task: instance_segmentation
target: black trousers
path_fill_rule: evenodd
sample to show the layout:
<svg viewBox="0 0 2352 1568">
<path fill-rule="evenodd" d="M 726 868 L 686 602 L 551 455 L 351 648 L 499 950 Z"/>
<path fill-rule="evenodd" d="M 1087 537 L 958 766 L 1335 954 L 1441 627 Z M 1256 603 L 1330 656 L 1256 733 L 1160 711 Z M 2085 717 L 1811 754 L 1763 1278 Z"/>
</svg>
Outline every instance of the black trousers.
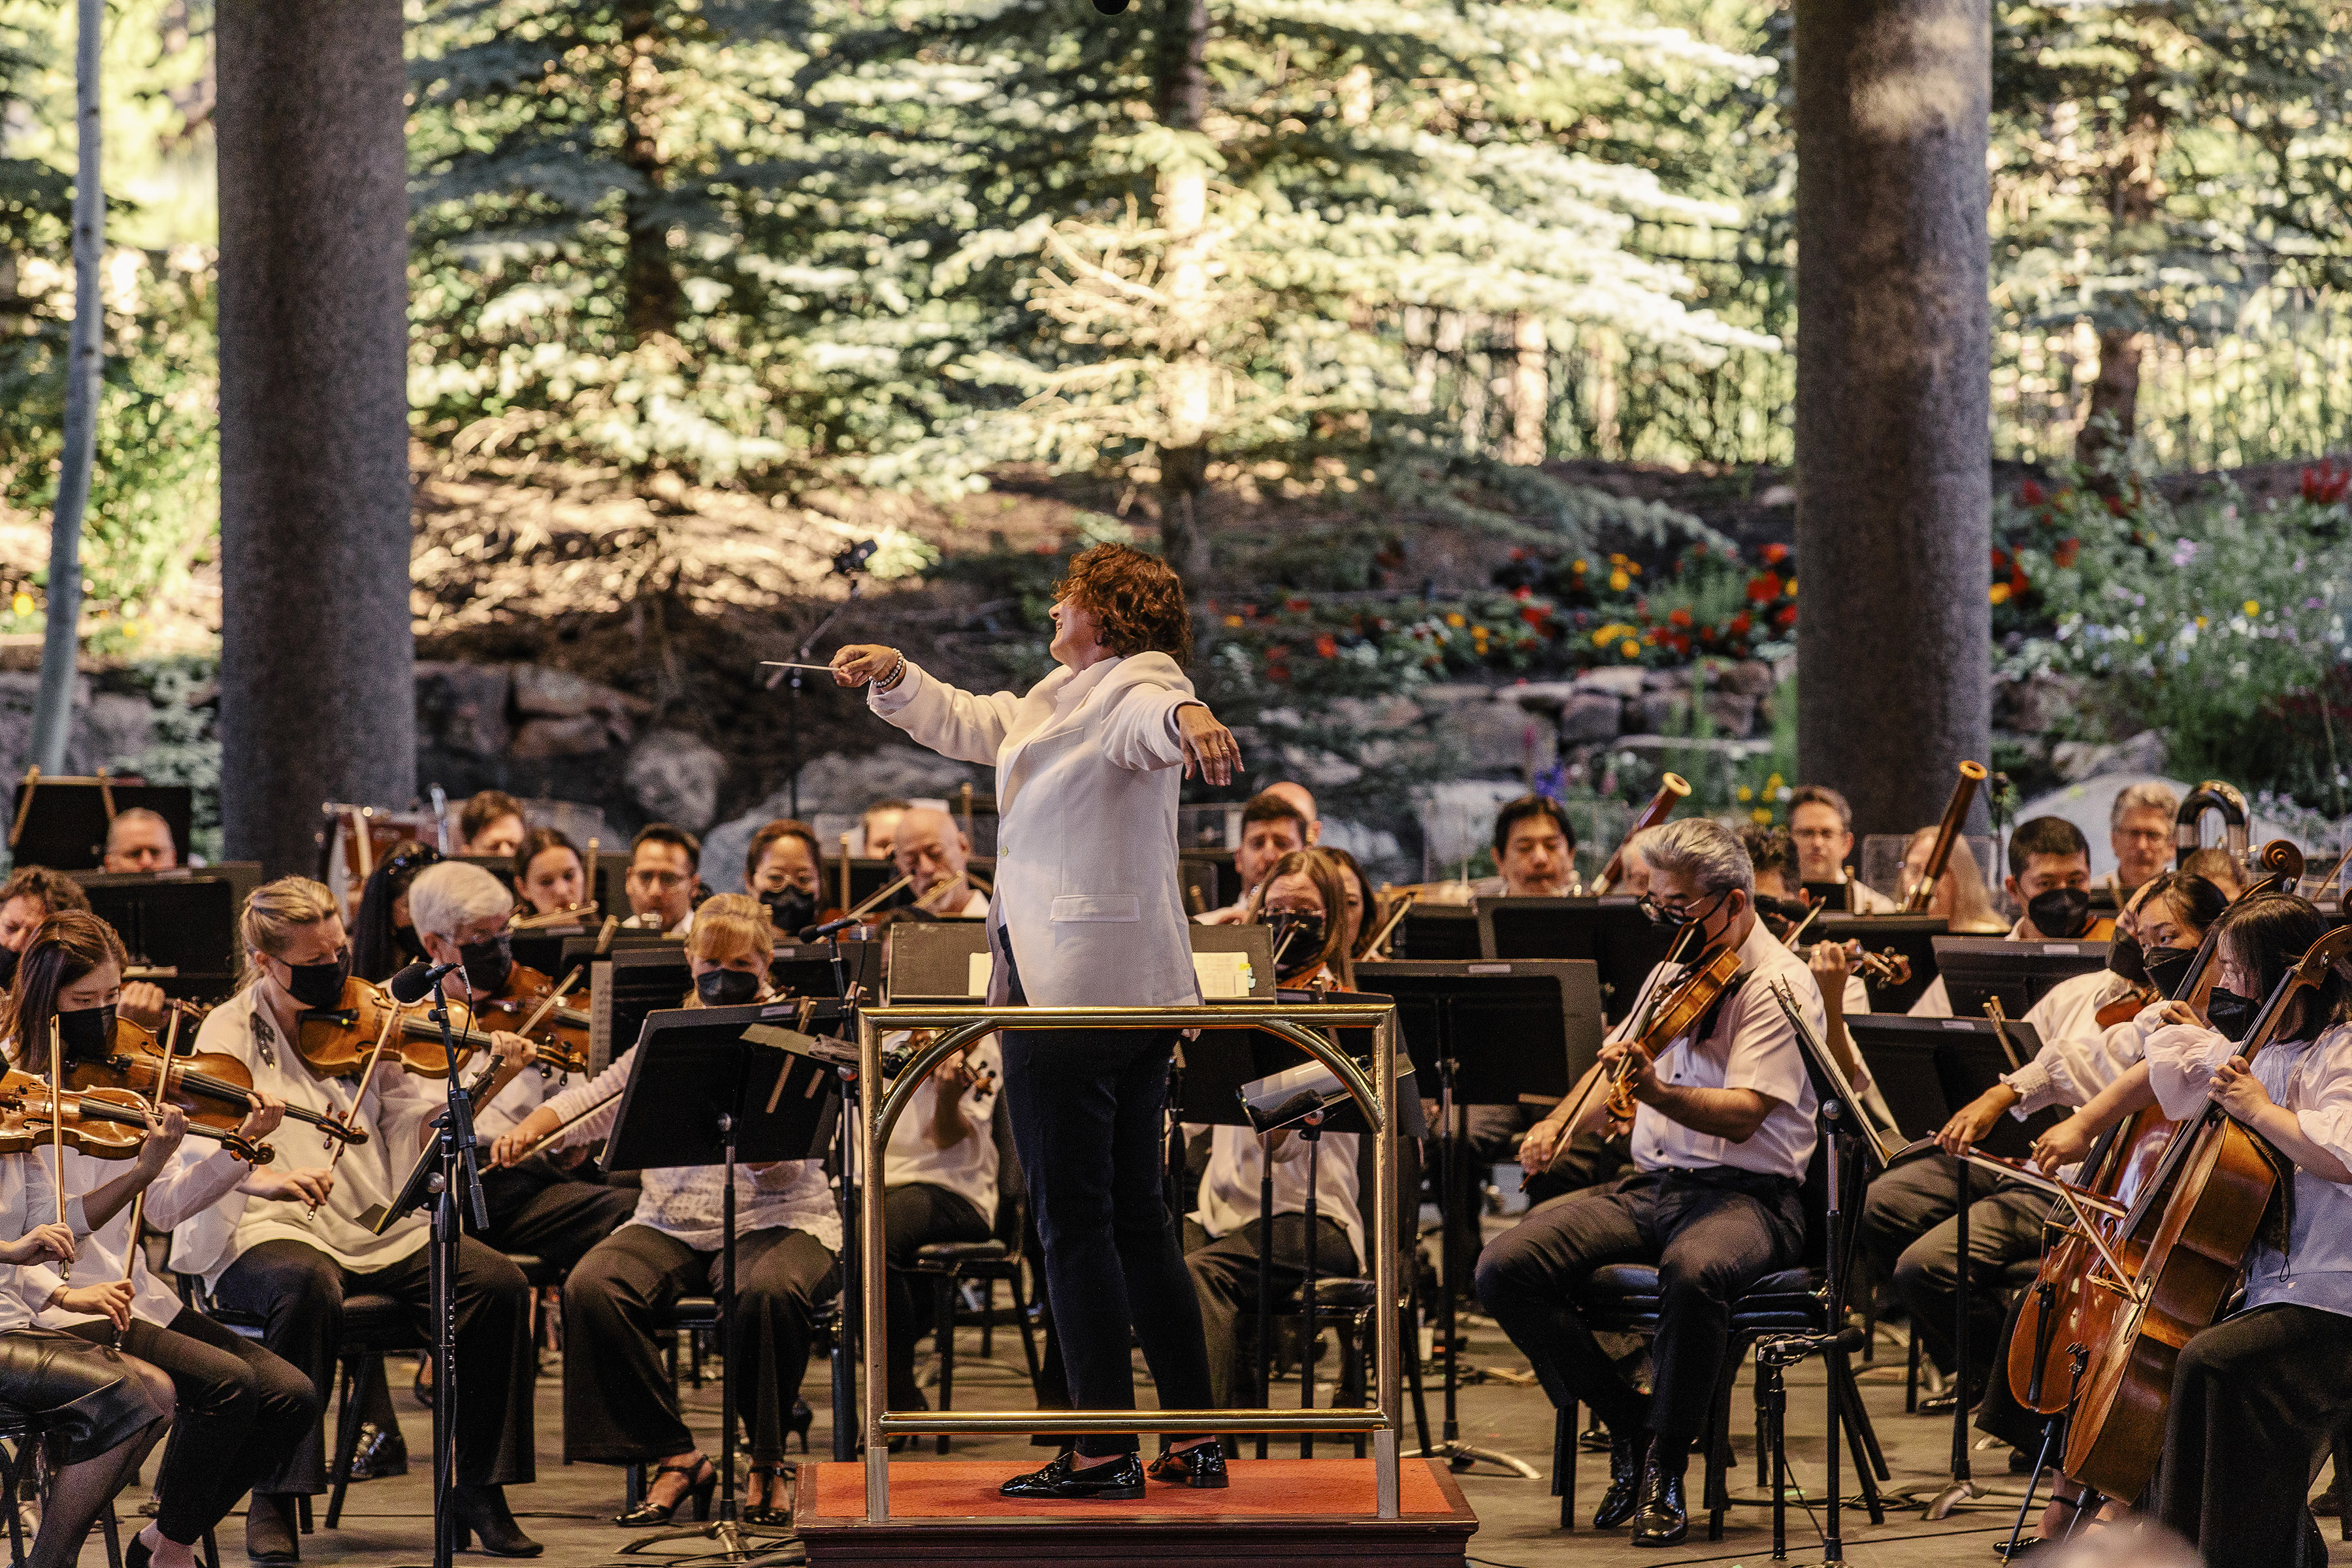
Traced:
<svg viewBox="0 0 2352 1568">
<path fill-rule="evenodd" d="M 1528 1218 L 1484 1249 L 1475 1279 L 1478 1299 L 1529 1360 L 1556 1407 L 1580 1397 L 1618 1434 L 1649 1428 L 1667 1463 L 1679 1463 L 1704 1430 L 1727 1349 L 1730 1303 L 1750 1282 L 1799 1262 L 1804 1233 L 1799 1183 L 1790 1178 L 1712 1167 L 1700 1171 L 1643 1172 L 1603 1188 L 1590 1189 Z M 1654 1262 L 1659 1270 L 1660 1317 L 1652 1352 L 1655 1388 L 1646 1400 L 1626 1381 L 1580 1316 L 1574 1296 L 1595 1268 L 1612 1263 Z"/>
<path fill-rule="evenodd" d="M 2271 1303 L 2199 1332 L 2183 1349 L 2177 1363 L 2157 1486 L 2157 1518 L 2198 1546 L 2209 1568 L 2320 1568 L 2326 1552 L 2311 1561 L 2305 1551 L 2315 1533 L 2306 1502 L 2309 1487 L 2335 1431 L 2352 1412 L 2352 1318 L 2313 1308 Z"/>
<path fill-rule="evenodd" d="M 1158 1031 L 1002 1031 L 1005 1093 L 1013 1137 L 1036 1217 L 1059 1344 L 1076 1409 L 1135 1409 L 1130 1346 L 1140 1344 L 1162 1409 L 1211 1408 L 1212 1385 L 1199 1307 L 1165 1202 L 1164 1117 L 1174 1036 Z M 1132 1452 L 1139 1447 L 1134 1434 L 1081 1436 L 1076 1449 L 1087 1458 Z M 1013 1004 L 1026 1005 L 1009 948 L 1000 935 L 992 944 L 1007 969 Z"/>
<path fill-rule="evenodd" d="M 72 1331 L 96 1343 L 117 1345 L 124 1353 L 159 1368 L 172 1379 L 177 1409 L 159 1474 L 157 1527 L 164 1538 L 191 1546 L 231 1510 L 247 1491 L 287 1463 L 320 1422 L 321 1401 L 310 1378 L 286 1359 L 193 1310 L 182 1310 L 166 1329 L 135 1317 L 121 1335 L 101 1320 Z"/>
<path fill-rule="evenodd" d="M 885 1198 L 885 1225 L 887 1273 L 886 1305 L 888 1397 L 892 1408 L 905 1410 L 923 1407 L 914 1374 L 915 1347 L 936 1314 L 926 1310 L 931 1285 L 926 1277 L 919 1300 L 918 1277 L 910 1272 L 919 1247 L 935 1243 L 984 1241 L 992 1234 L 989 1221 L 963 1195 L 932 1184 L 912 1183 L 887 1188 Z"/>
<path fill-rule="evenodd" d="M 457 1352 L 460 1383 L 456 1436 L 456 1480 L 463 1486 L 513 1485 L 535 1479 L 533 1444 L 533 1362 L 529 1342 L 528 1286 L 521 1273 L 501 1254 L 474 1237 L 462 1237 L 457 1285 Z M 419 1334 L 430 1338 L 429 1245 L 386 1268 L 366 1273 L 346 1270 L 324 1252 L 302 1241 L 280 1239 L 262 1243 L 242 1255 L 220 1279 L 216 1294 L 222 1304 L 264 1318 L 264 1345 L 307 1375 L 323 1407 L 334 1391 L 346 1296 L 363 1293 L 395 1296 L 410 1308 Z M 322 1417 L 283 1461 L 252 1485 L 263 1493 L 320 1493 L 327 1489 Z"/>
<path fill-rule="evenodd" d="M 1255 1357 L 1243 1366 L 1241 1327 L 1246 1315 L 1254 1321 L 1258 1294 L 1259 1226 L 1255 1222 L 1221 1238 L 1213 1238 L 1195 1221 L 1184 1221 L 1184 1261 L 1199 1300 L 1207 1350 L 1213 1408 L 1237 1407 L 1237 1386 L 1263 1405 L 1265 1392 L 1257 1388 Z M 1278 1214 L 1273 1219 L 1273 1247 L 1268 1261 L 1270 1287 L 1277 1301 L 1293 1295 L 1304 1282 L 1307 1234 L 1304 1213 Z M 1359 1259 L 1343 1226 L 1318 1213 L 1316 1223 L 1314 1256 L 1318 1278 L 1350 1278 L 1360 1273 Z"/>
<path fill-rule="evenodd" d="M 723 1259 L 719 1250 L 701 1251 L 647 1226 L 630 1224 L 596 1246 L 574 1268 L 565 1286 L 565 1449 L 571 1460 L 614 1464 L 649 1463 L 692 1450 L 697 1443 L 683 1419 L 656 1339 L 656 1320 L 682 1296 L 715 1293 Z M 782 1461 L 789 1415 L 809 1358 L 815 1307 L 836 1293 L 839 1279 L 835 1254 L 814 1237 L 795 1229 L 770 1228 L 740 1233 L 736 1241 L 737 1274 L 729 1372 L 750 1436 L 750 1458 L 758 1464 Z"/>
<path fill-rule="evenodd" d="M 513 1168 L 482 1171 L 481 1179 L 490 1226 L 481 1237 L 500 1252 L 538 1256 L 559 1270 L 569 1269 L 596 1244 L 627 1223 L 635 1211 L 639 1193 L 606 1185 L 592 1163 L 569 1173 L 543 1154 Z"/>
<path fill-rule="evenodd" d="M 1958 1305 L 1958 1212 L 1961 1164 L 1937 1152 L 1898 1165 L 1872 1183 L 1864 1206 L 1863 1240 L 1907 1310 L 1924 1350 L 1948 1373 L 1957 1366 L 1954 1328 Z M 1970 1282 L 1969 1310 L 1969 1358 L 1973 1379 L 1987 1376 L 2005 1345 L 2003 1274 L 2011 1264 L 2039 1256 L 2051 1199 L 2023 1185 L 1969 1169 Z"/>
</svg>

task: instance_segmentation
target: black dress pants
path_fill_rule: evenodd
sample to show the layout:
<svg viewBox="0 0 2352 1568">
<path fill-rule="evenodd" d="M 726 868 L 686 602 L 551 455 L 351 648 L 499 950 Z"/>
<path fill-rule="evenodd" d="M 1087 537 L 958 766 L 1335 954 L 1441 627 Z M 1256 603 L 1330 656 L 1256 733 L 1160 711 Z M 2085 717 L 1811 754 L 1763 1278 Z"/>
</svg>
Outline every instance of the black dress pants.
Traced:
<svg viewBox="0 0 2352 1568">
<path fill-rule="evenodd" d="M 1135 1409 L 1130 1346 L 1139 1343 L 1163 1409 L 1209 1409 L 1213 1394 L 1198 1302 L 1165 1201 L 1164 1115 L 1174 1035 L 1155 1030 L 1003 1030 L 1005 1092 L 1013 1136 L 1037 1221 L 1060 1348 L 1076 1408 L 1097 1410 Z M 1081 1436 L 1076 1447 L 1086 1458 L 1135 1451 L 1135 1434 Z M 1018 1005 L 1024 1002 L 1007 947 L 999 935 L 994 945 Z"/>
<path fill-rule="evenodd" d="M 490 1226 L 481 1237 L 500 1252 L 540 1257 L 556 1270 L 568 1270 L 596 1244 L 630 1221 L 640 1195 L 636 1191 L 605 1185 L 591 1163 L 569 1172 L 543 1154 L 515 1167 L 482 1171 L 481 1179 Z"/>
<path fill-rule="evenodd" d="M 683 1420 L 656 1338 L 657 1319 L 682 1296 L 716 1293 L 723 1260 L 719 1250 L 701 1251 L 647 1226 L 629 1224 L 597 1246 L 575 1266 L 565 1286 L 565 1448 L 571 1460 L 613 1464 L 650 1463 L 694 1449 L 697 1442 Z M 750 1457 L 755 1464 L 781 1462 L 789 1415 L 809 1358 L 815 1308 L 839 1289 L 835 1254 L 805 1231 L 777 1227 L 741 1232 L 736 1241 L 737 1274 L 729 1373 L 750 1436 Z"/>
<path fill-rule="evenodd" d="M 261 1345 L 192 1310 L 182 1310 L 167 1330 L 136 1317 L 120 1335 L 103 1320 L 76 1326 L 73 1332 L 157 1367 L 172 1379 L 177 1408 L 157 1481 L 157 1527 L 164 1538 L 191 1546 L 230 1511 L 249 1489 L 284 1466 L 319 1425 L 322 1401 L 302 1371 Z"/>
<path fill-rule="evenodd" d="M 2324 1548 L 2315 1563 L 2305 1553 L 2315 1534 L 2306 1501 L 2312 1479 L 2336 1428 L 2352 1412 L 2352 1317 L 2295 1305 L 2269 1303 L 2220 1323 L 2193 1337 L 2178 1358 L 2157 1485 L 2157 1518 L 2197 1546 L 2209 1568 L 2317 1568 L 2326 1561 Z"/>
<path fill-rule="evenodd" d="M 929 1183 L 911 1183 L 887 1188 L 885 1199 L 885 1224 L 887 1272 L 886 1304 L 888 1403 L 893 1409 L 910 1410 L 923 1407 L 914 1373 L 916 1346 L 935 1314 L 926 1310 L 931 1292 L 931 1277 L 925 1277 L 919 1300 L 917 1276 L 911 1272 L 917 1254 L 923 1246 L 938 1243 L 985 1241 L 992 1235 L 990 1222 L 962 1194 Z"/>
<path fill-rule="evenodd" d="M 1958 1211 L 1960 1164 L 1938 1152 L 1898 1165 L 1872 1183 L 1864 1207 L 1864 1241 L 1908 1312 L 1923 1348 L 1948 1374 L 1956 1367 L 1955 1323 L 1958 1308 Z M 2051 1200 L 2045 1193 L 1969 1168 L 1969 1355 L 1972 1381 L 1987 1377 L 2005 1345 L 2002 1276 L 2011 1264 L 2039 1256 Z"/>
<path fill-rule="evenodd" d="M 1580 1397 L 1615 1434 L 1650 1429 L 1664 1460 L 1677 1466 L 1705 1428 L 1728 1345 L 1729 1304 L 1755 1279 L 1797 1265 L 1804 1235 L 1800 1184 L 1794 1179 L 1711 1166 L 1701 1171 L 1643 1171 L 1604 1188 L 1592 1188 L 1528 1217 L 1485 1248 L 1475 1279 L 1478 1299 L 1529 1360 L 1556 1407 Z M 1659 1272 L 1659 1322 L 1653 1346 L 1654 1392 L 1646 1400 L 1624 1378 L 1580 1316 L 1574 1297 L 1593 1270 L 1606 1264 L 1654 1262 Z"/>
<path fill-rule="evenodd" d="M 1246 1315 L 1253 1322 L 1257 1307 L 1259 1271 L 1258 1223 L 1215 1239 L 1190 1218 L 1184 1222 L 1185 1265 L 1200 1300 L 1214 1408 L 1237 1408 L 1236 1386 L 1248 1392 L 1255 1404 L 1264 1404 L 1265 1391 L 1257 1389 L 1255 1358 L 1243 1366 L 1241 1326 Z M 1270 1287 L 1277 1301 L 1292 1296 L 1304 1282 L 1307 1235 L 1304 1213 L 1276 1214 L 1272 1224 L 1274 1244 L 1268 1262 Z M 1357 1277 L 1360 1267 L 1346 1230 L 1337 1222 L 1318 1213 L 1315 1230 L 1315 1262 L 1318 1279 Z"/>
<path fill-rule="evenodd" d="M 528 1285 L 519 1269 L 499 1252 L 474 1237 L 461 1237 L 457 1289 L 457 1362 L 460 1384 L 456 1435 L 456 1480 L 463 1486 L 512 1485 L 533 1480 L 533 1362 L 529 1342 Z M 307 1375 L 324 1409 L 335 1388 L 345 1297 L 363 1293 L 397 1297 L 410 1309 L 418 1332 L 429 1341 L 435 1330 L 430 1317 L 430 1244 L 386 1268 L 365 1273 L 347 1270 L 324 1252 L 302 1241 L 278 1238 L 245 1252 L 221 1278 L 215 1293 L 223 1305 L 262 1317 L 264 1345 Z M 253 1483 L 255 1491 L 273 1494 L 320 1493 L 328 1489 L 322 1417 L 279 1465 Z"/>
</svg>

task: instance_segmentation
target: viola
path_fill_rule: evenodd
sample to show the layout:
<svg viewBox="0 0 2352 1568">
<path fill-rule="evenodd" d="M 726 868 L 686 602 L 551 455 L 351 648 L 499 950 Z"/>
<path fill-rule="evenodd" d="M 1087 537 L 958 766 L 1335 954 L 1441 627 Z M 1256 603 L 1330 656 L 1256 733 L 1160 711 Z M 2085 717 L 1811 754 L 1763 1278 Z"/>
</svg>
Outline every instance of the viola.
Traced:
<svg viewBox="0 0 2352 1568">
<path fill-rule="evenodd" d="M 184 1112 L 192 1131 L 205 1128 L 234 1133 L 257 1104 L 249 1069 L 239 1058 L 222 1052 L 181 1053 L 171 1049 L 151 1031 L 127 1018 L 118 1017 L 112 1050 L 103 1057 L 66 1058 L 64 1086 L 72 1090 L 125 1090 L 149 1105 L 156 1104 L 160 1080 L 161 1103 L 175 1105 Z M 368 1135 L 331 1116 L 291 1105 L 284 1107 L 284 1117 L 320 1128 L 324 1146 L 331 1147 L 338 1140 L 364 1143 Z M 175 1012 L 199 1018 L 204 1013 L 186 1003 L 174 1003 Z"/>
<path fill-rule="evenodd" d="M 384 1056 L 400 1061 L 410 1073 L 446 1079 L 451 1068 L 437 1027 L 423 1003 L 404 1006 L 393 1000 L 387 988 L 352 976 L 337 1006 L 300 1013 L 294 1048 L 313 1073 L 322 1078 L 354 1077 L 365 1071 L 379 1038 L 384 1038 Z M 460 1068 L 475 1051 L 490 1049 L 490 1032 L 475 1028 L 471 1013 L 462 1001 L 449 1000 L 451 1033 Z"/>
<path fill-rule="evenodd" d="M 495 998 L 476 998 L 471 1005 L 475 1023 L 495 1030 L 522 1034 L 534 1047 L 535 1062 L 543 1076 L 586 1073 L 589 1051 L 591 1018 L 587 1011 L 551 1001 L 558 989 L 547 974 L 526 964 L 512 964 L 506 984 Z M 568 994 L 579 973 L 576 969 L 562 990 Z"/>
<path fill-rule="evenodd" d="M 2151 1475 L 2161 1446 L 2174 1369 L 2182 1345 L 2214 1321 L 2234 1286 L 2279 1181 L 2256 1136 L 2212 1103 L 2173 1138 L 2147 1189 L 2117 1226 L 2126 1243 L 2129 1293 L 2104 1342 L 2092 1347 L 2063 1463 L 2063 1473 L 2108 1497 L 2137 1498 Z M 2327 931 L 2291 968 L 2269 995 L 2235 1054 L 2251 1062 L 2273 1037 L 2296 995 L 2316 986 L 2352 950 L 2352 926 Z"/>
<path fill-rule="evenodd" d="M 1587 1081 L 1565 1124 L 1573 1129 L 1580 1120 L 1593 1089 L 1605 1080 L 1608 1084 L 1607 1112 L 1613 1122 L 1631 1123 L 1636 1111 L 1631 1082 L 1643 1059 L 1654 1059 L 1676 1039 L 1696 1027 L 1723 995 L 1739 972 L 1738 948 L 1727 942 L 1703 953 L 1689 969 L 1653 1000 L 1631 1041 L 1640 1054 L 1630 1049 L 1606 1079 L 1597 1073 Z"/>
</svg>

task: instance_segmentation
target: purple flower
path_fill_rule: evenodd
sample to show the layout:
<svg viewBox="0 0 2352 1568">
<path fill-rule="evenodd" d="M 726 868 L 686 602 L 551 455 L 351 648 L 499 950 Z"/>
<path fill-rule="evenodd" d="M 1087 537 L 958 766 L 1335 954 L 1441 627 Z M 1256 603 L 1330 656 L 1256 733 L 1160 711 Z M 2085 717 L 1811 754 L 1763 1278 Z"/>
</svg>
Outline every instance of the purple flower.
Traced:
<svg viewBox="0 0 2352 1568">
<path fill-rule="evenodd" d="M 2193 563 L 2200 548 L 2196 542 L 2186 537 L 2181 537 L 2176 541 L 2176 547 L 2171 556 L 2171 563 L 2174 566 L 2185 568 Z"/>
</svg>

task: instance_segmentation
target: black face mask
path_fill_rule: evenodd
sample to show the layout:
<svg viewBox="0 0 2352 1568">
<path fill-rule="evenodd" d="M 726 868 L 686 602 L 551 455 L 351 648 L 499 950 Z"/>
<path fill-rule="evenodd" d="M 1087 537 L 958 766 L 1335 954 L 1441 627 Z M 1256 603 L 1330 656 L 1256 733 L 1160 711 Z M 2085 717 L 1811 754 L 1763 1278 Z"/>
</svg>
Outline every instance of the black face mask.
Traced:
<svg viewBox="0 0 2352 1568">
<path fill-rule="evenodd" d="M 461 944 L 458 950 L 467 984 L 476 996 L 495 996 L 502 991 L 513 968 L 512 940 L 510 933 L 502 932 L 488 941 Z"/>
<path fill-rule="evenodd" d="M 56 1015 L 63 1054 L 68 1058 L 86 1059 L 104 1057 L 110 1052 L 115 1033 L 116 1007 L 108 1006 L 60 1011 Z"/>
<path fill-rule="evenodd" d="M 2090 896 L 2086 890 L 2075 888 L 2057 888 L 2034 896 L 2026 906 L 2028 919 L 2035 930 L 2053 940 L 2072 940 L 2083 936 L 2090 928 Z"/>
<path fill-rule="evenodd" d="M 1277 977 L 1294 974 L 1313 967 L 1318 962 L 1327 934 L 1324 916 L 1318 911 L 1279 911 L 1267 916 L 1266 923 L 1272 933 Z"/>
<path fill-rule="evenodd" d="M 722 968 L 705 973 L 696 978 L 697 994 L 706 1006 L 734 1006 L 749 1005 L 756 999 L 761 980 L 756 973 Z"/>
<path fill-rule="evenodd" d="M 332 1009 L 340 1005 L 345 984 L 351 973 L 352 952 L 347 944 L 340 950 L 335 959 L 323 963 L 306 964 L 287 964 L 291 978 L 286 987 L 290 996 L 304 1008 L 313 1010 Z"/>
<path fill-rule="evenodd" d="M 0 989 L 4 989 L 13 984 L 13 981 L 21 955 L 14 950 L 0 947 Z"/>
<path fill-rule="evenodd" d="M 817 903 L 815 896 L 794 888 L 788 888 L 760 893 L 760 900 L 767 908 L 771 923 L 777 931 L 790 937 L 807 926 L 816 923 Z"/>
<path fill-rule="evenodd" d="M 2111 942 L 2106 965 L 2110 972 L 2137 986 L 2149 981 L 2145 951 L 2136 937 L 2118 931 Z"/>
<path fill-rule="evenodd" d="M 2148 983 L 2166 997 L 2174 996 L 2196 955 L 2194 950 L 2158 947 L 2144 950 L 2144 966 Z"/>
<path fill-rule="evenodd" d="M 394 942 L 397 951 L 411 962 L 425 962 L 428 956 L 413 925 L 401 925 L 394 929 Z"/>
<path fill-rule="evenodd" d="M 2243 1041 L 2252 1024 L 2260 1005 L 2256 1000 L 2217 986 L 2209 995 L 2207 1002 L 2207 1016 L 2212 1027 L 2232 1042 Z"/>
</svg>

